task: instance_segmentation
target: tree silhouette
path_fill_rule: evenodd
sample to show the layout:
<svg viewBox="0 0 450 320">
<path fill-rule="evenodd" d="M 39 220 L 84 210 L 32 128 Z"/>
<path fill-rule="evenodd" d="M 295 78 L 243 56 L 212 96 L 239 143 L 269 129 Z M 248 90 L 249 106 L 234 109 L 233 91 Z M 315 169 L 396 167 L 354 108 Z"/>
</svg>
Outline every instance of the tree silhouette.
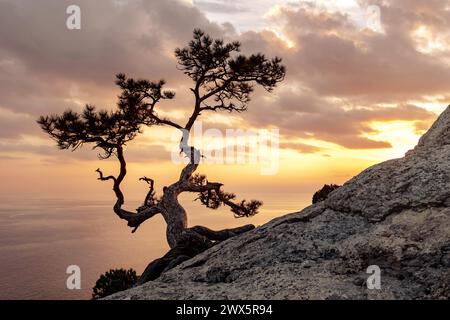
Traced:
<svg viewBox="0 0 450 320">
<path fill-rule="evenodd" d="M 327 185 L 329 184 L 325 184 L 321 189 L 315 192 L 312 199 L 312 203 L 314 204 L 325 200 L 331 192 L 342 186 L 334 184 Z"/>
<path fill-rule="evenodd" d="M 100 299 L 102 298 L 120 291 L 126 290 L 132 287 L 137 283 L 138 279 L 137 275 L 135 270 L 131 269 L 126 270 L 124 269 L 111 269 L 100 276 L 92 290 L 92 299 Z"/>
<path fill-rule="evenodd" d="M 163 216 L 167 225 L 167 240 L 170 247 L 174 248 L 181 237 L 186 231 L 206 238 L 211 241 L 219 241 L 254 228 L 252 225 L 218 231 L 214 231 L 202 226 L 187 228 L 187 218 L 185 210 L 178 201 L 178 196 L 184 192 L 198 193 L 198 200 L 208 208 L 215 209 L 222 205 L 229 206 L 235 217 L 249 217 L 255 215 L 262 203 L 256 200 L 248 201 L 236 201 L 235 194 L 223 191 L 221 183 L 208 181 L 206 176 L 195 174 L 201 157 L 201 152 L 189 144 L 189 132 L 202 112 L 241 112 L 246 110 L 254 86 L 258 84 L 270 92 L 284 78 L 285 70 L 280 58 L 268 59 L 260 53 L 247 56 L 240 54 L 240 42 L 225 43 L 221 40 L 213 39 L 202 31 L 197 29 L 187 47 L 174 50 L 180 68 L 193 82 L 192 93 L 195 99 L 192 113 L 184 126 L 158 115 L 156 107 L 160 101 L 175 98 L 175 92 L 163 90 L 165 84 L 163 80 L 156 82 L 146 80 L 129 78 L 122 74 L 116 75 L 116 83 L 122 91 L 119 97 L 117 110 L 110 112 L 96 110 L 92 105 L 87 105 L 81 114 L 70 110 L 60 115 L 41 116 L 38 121 L 42 129 L 56 141 L 59 148 L 74 150 L 87 143 L 93 144 L 93 148 L 102 150 L 101 159 L 116 157 L 120 164 L 118 175 L 106 175 L 98 168 L 99 180 L 112 182 L 116 200 L 113 210 L 122 219 L 126 220 L 134 232 L 145 221 L 158 214 Z M 160 125 L 172 127 L 181 131 L 180 150 L 188 159 L 188 164 L 182 169 L 179 180 L 163 188 L 163 195 L 156 197 L 154 189 L 154 180 L 146 177 L 140 178 L 150 186 L 142 206 L 133 212 L 122 208 L 126 201 L 120 187 L 128 171 L 124 153 L 124 146 L 142 131 L 143 126 L 158 126 Z"/>
</svg>

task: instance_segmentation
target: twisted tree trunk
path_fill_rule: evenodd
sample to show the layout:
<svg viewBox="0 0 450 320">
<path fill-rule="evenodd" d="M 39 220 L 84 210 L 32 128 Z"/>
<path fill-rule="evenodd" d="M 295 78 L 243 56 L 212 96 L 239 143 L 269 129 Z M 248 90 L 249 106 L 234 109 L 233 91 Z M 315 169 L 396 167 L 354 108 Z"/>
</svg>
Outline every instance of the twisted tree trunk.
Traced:
<svg viewBox="0 0 450 320">
<path fill-rule="evenodd" d="M 181 150 L 188 157 L 189 162 L 183 169 L 178 180 L 169 186 L 163 188 L 163 196 L 158 200 L 153 199 L 154 191 L 153 180 L 145 177 L 140 179 L 149 182 L 150 188 L 145 198 L 143 206 L 138 208 L 137 212 L 131 212 L 121 208 L 125 202 L 120 186 L 126 175 L 127 171 L 122 146 L 117 147 L 117 157 L 120 163 L 120 169 L 118 177 L 110 176 L 104 176 L 100 169 L 96 170 L 100 174 L 99 180 L 113 180 L 113 189 L 117 199 L 113 208 L 115 213 L 121 218 L 128 221 L 128 226 L 133 227 L 133 232 L 135 232 L 141 223 L 159 213 L 162 215 L 167 225 L 166 232 L 167 241 L 171 249 L 176 248 L 186 231 L 189 231 L 188 234 L 203 237 L 212 242 L 225 240 L 231 237 L 253 229 L 254 225 L 247 225 L 237 228 L 214 231 L 202 226 L 196 226 L 192 228 L 188 228 L 187 223 L 187 215 L 185 210 L 178 200 L 178 196 L 184 192 L 202 192 L 214 190 L 218 192 L 222 184 L 209 182 L 202 184 L 197 183 L 192 179 L 194 173 L 198 167 L 200 156 L 200 152 L 196 149 L 187 145 L 187 137 L 184 135 L 180 143 Z M 239 204 L 236 204 L 228 199 L 220 199 L 225 204 L 229 206 L 233 209 L 237 209 L 241 208 Z"/>
<path fill-rule="evenodd" d="M 167 225 L 166 233 L 167 241 L 170 247 L 170 248 L 174 248 L 183 232 L 187 229 L 187 215 L 185 210 L 180 204 L 178 200 L 178 196 L 182 191 L 177 183 L 165 188 L 163 196 L 159 204 L 161 211 L 161 213 L 164 218 Z"/>
<path fill-rule="evenodd" d="M 187 228 L 187 217 L 185 209 L 181 205 L 178 200 L 178 196 L 183 192 L 200 192 L 206 190 L 214 190 L 219 188 L 223 185 L 219 183 L 208 183 L 205 185 L 197 185 L 190 180 L 198 167 L 198 163 L 200 158 L 200 152 L 193 147 L 189 147 L 186 142 L 182 142 L 182 151 L 189 156 L 190 161 L 182 171 L 179 180 L 171 185 L 163 189 L 163 195 L 158 205 L 165 220 L 167 225 L 167 230 L 166 234 L 168 243 L 171 248 L 175 248 L 184 232 L 188 230 L 212 241 L 221 241 L 255 228 L 250 224 L 241 227 L 216 231 L 210 229 L 202 226 L 196 226 L 191 228 Z M 228 205 L 232 206 L 237 205 L 229 201 Z"/>
</svg>

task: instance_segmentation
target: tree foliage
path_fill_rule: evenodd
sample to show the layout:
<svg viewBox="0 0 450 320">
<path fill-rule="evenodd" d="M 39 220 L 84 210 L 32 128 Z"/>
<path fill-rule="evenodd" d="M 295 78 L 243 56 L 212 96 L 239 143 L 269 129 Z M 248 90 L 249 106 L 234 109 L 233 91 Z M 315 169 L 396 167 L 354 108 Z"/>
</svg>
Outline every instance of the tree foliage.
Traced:
<svg viewBox="0 0 450 320">
<path fill-rule="evenodd" d="M 138 279 L 137 275 L 135 270 L 131 269 L 126 270 L 122 268 L 120 269 L 111 269 L 105 273 L 100 276 L 95 285 L 93 289 L 92 298 L 95 299 L 99 299 L 110 295 L 120 291 L 126 290 L 132 287 L 137 283 Z"/>
<path fill-rule="evenodd" d="M 270 92 L 285 77 L 285 68 L 281 63 L 281 58 L 268 59 L 262 54 L 253 54 L 248 57 L 239 53 L 241 45 L 239 42 L 224 43 L 221 39 L 214 40 L 199 29 L 194 30 L 193 39 L 187 47 L 175 49 L 175 55 L 181 70 L 195 82 L 195 87 L 191 89 L 196 97 L 196 105 L 198 112 L 205 110 L 218 111 L 222 110 L 242 112 L 246 109 L 255 85 L 259 85 Z"/>
<path fill-rule="evenodd" d="M 312 200 L 313 205 L 314 204 L 325 200 L 331 192 L 337 189 L 342 186 L 340 186 L 335 184 L 329 184 L 331 185 L 325 184 L 321 189 L 314 193 Z"/>
<path fill-rule="evenodd" d="M 93 105 L 87 105 L 81 114 L 68 109 L 61 115 L 41 116 L 37 121 L 41 128 L 55 140 L 60 149 L 70 149 L 74 150 L 86 143 L 92 143 L 94 148 L 99 148 L 103 150 L 102 158 L 108 158 L 119 148 L 135 138 L 137 134 L 141 132 L 142 125 L 153 125 L 159 123 L 153 109 L 157 102 L 163 99 L 173 99 L 174 93 L 170 91 L 162 91 L 165 81 L 151 82 L 144 80 L 137 80 L 129 79 L 123 74 L 117 74 L 116 83 L 122 90 L 118 103 L 118 107 L 116 111 L 97 110 Z"/>
</svg>

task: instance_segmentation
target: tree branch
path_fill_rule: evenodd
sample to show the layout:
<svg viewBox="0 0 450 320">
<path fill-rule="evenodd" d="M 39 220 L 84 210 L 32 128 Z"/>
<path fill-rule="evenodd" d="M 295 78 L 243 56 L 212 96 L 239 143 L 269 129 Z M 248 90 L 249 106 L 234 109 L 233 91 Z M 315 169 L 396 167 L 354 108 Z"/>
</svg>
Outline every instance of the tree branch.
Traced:
<svg viewBox="0 0 450 320">
<path fill-rule="evenodd" d="M 138 180 L 143 181 L 144 181 L 149 184 L 149 189 L 148 193 L 147 193 L 143 203 L 143 206 L 137 209 L 139 212 L 147 207 L 152 206 L 156 204 L 156 200 L 154 188 L 154 180 L 150 178 L 148 178 L 144 176 Z"/>
<path fill-rule="evenodd" d="M 189 182 L 185 187 L 183 191 L 192 192 L 197 192 L 199 195 L 196 200 L 200 200 L 201 203 L 207 207 L 212 209 L 216 209 L 223 205 L 229 206 L 231 210 L 236 218 L 249 217 L 258 213 L 258 209 L 262 204 L 262 202 L 255 200 L 248 201 L 244 200 L 237 203 L 233 201 L 236 197 L 235 194 L 222 191 L 223 184 L 215 182 L 210 182 L 206 180 L 206 176 L 202 175 L 195 175 L 190 178 Z"/>
<path fill-rule="evenodd" d="M 98 180 L 105 181 L 109 180 L 113 180 L 114 182 L 116 181 L 116 177 L 112 176 L 112 175 L 104 177 L 103 173 L 100 168 L 99 168 L 95 171 L 99 173 L 99 177 Z"/>
<path fill-rule="evenodd" d="M 235 236 L 249 231 L 255 229 L 255 225 L 249 224 L 240 227 L 220 230 L 216 231 L 203 226 L 196 226 L 186 229 L 192 231 L 193 231 L 213 241 L 222 241 Z"/>
<path fill-rule="evenodd" d="M 95 170 L 99 173 L 99 180 L 105 181 L 109 180 L 113 180 L 113 190 L 115 193 L 117 199 L 113 209 L 116 214 L 122 219 L 126 220 L 128 222 L 128 226 L 134 228 L 131 233 L 134 233 L 140 225 L 142 223 L 148 219 L 161 212 L 161 211 L 154 197 L 153 180 L 145 177 L 140 179 L 149 183 L 150 189 L 145 199 L 144 205 L 137 210 L 137 212 L 132 212 L 122 209 L 125 199 L 120 187 L 121 183 L 126 175 L 126 163 L 123 152 L 123 147 L 118 145 L 116 155 L 120 163 L 120 169 L 118 177 L 111 176 L 113 175 L 105 177 L 100 169 Z M 150 199 L 152 200 L 150 204 Z"/>
</svg>

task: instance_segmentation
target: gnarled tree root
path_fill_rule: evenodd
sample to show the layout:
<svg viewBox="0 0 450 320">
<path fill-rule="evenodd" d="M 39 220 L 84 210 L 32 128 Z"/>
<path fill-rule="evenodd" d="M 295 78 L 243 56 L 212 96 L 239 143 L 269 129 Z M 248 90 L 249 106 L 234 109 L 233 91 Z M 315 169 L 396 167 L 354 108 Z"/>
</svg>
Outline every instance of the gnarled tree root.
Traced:
<svg viewBox="0 0 450 320">
<path fill-rule="evenodd" d="M 214 231 L 202 226 L 196 226 L 185 230 L 174 248 L 168 251 L 164 256 L 153 261 L 148 265 L 135 285 L 139 285 L 156 279 L 163 273 L 175 267 L 183 262 L 192 258 L 211 247 L 219 242 L 254 229 L 255 225 L 246 225 L 241 227 L 230 229 L 226 229 L 218 231 Z"/>
</svg>

